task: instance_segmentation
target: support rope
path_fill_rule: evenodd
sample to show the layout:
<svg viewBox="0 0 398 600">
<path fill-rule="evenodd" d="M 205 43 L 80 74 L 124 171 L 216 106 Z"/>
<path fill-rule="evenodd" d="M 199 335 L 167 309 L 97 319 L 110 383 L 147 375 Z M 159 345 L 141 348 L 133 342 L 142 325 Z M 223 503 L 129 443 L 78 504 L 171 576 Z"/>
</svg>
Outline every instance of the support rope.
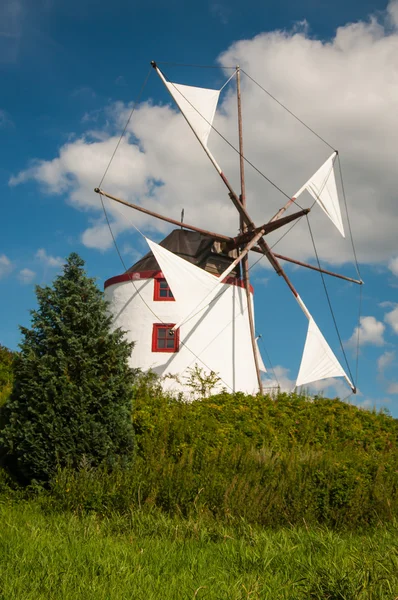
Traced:
<svg viewBox="0 0 398 600">
<path fill-rule="evenodd" d="M 279 105 L 284 109 L 299 122 L 319 139 L 333 150 L 336 149 L 331 145 L 322 137 L 317 133 L 309 126 L 294 113 L 260 84 L 246 72 L 242 69 L 240 70 L 256 85 L 263 91 Z"/>
<path fill-rule="evenodd" d="M 263 336 L 260 334 L 258 337 L 261 343 L 265 353 L 267 357 L 267 359 L 270 365 L 274 380 L 275 380 L 277 384 L 279 389 L 281 388 L 280 383 L 277 377 L 272 363 L 268 352 L 266 348 L 265 344 L 263 340 Z"/>
<path fill-rule="evenodd" d="M 169 84 L 171 84 L 178 93 L 196 112 L 226 144 L 236 152 L 240 157 L 240 151 L 210 122 L 203 116 L 200 112 L 184 95 L 179 89 L 177 89 L 173 82 L 169 80 L 169 79 L 165 73 L 163 73 Z M 278 191 L 289 200 L 292 197 L 285 192 L 248 159 L 244 156 L 243 158 L 245 162 L 263 178 L 269 183 Z M 299 208 L 304 209 L 296 200 L 295 203 Z"/>
<path fill-rule="evenodd" d="M 351 371 L 341 338 L 336 319 L 331 302 L 324 275 L 321 270 L 320 274 L 324 289 L 335 328 L 339 341 L 340 345 L 346 364 L 350 377 L 353 382 L 355 381 Z M 309 220 L 306 214 L 307 222 L 311 238 L 319 269 L 321 269 L 321 265 L 313 234 Z"/>
<path fill-rule="evenodd" d="M 338 153 L 338 160 L 340 177 L 345 208 L 346 212 L 348 227 L 349 227 L 350 237 L 354 258 L 357 272 L 359 280 L 362 280 L 359 267 L 353 236 L 352 231 L 351 225 L 345 191 L 343 179 L 341 163 L 340 158 Z"/>
<path fill-rule="evenodd" d="M 362 289 L 362 285 L 360 286 L 359 303 L 358 317 L 357 336 L 356 358 L 356 375 L 355 386 L 358 387 L 359 369 L 359 360 L 360 338 L 360 327 L 361 321 L 362 301 L 362 297 L 363 293 Z"/>
<path fill-rule="evenodd" d="M 183 63 L 179 63 L 163 61 L 156 61 L 158 65 L 159 64 L 178 67 L 189 67 L 193 68 L 210 69 L 216 69 L 220 70 L 225 69 L 236 69 L 236 66 L 229 66 L 207 65 L 191 64 Z"/>
<path fill-rule="evenodd" d="M 126 131 L 135 110 L 140 100 L 149 78 L 152 70 L 151 66 L 146 77 L 136 100 L 133 105 L 123 130 L 118 141 L 103 175 L 99 184 L 97 188 L 101 189 L 102 184 L 107 174 L 113 160 Z"/>
</svg>

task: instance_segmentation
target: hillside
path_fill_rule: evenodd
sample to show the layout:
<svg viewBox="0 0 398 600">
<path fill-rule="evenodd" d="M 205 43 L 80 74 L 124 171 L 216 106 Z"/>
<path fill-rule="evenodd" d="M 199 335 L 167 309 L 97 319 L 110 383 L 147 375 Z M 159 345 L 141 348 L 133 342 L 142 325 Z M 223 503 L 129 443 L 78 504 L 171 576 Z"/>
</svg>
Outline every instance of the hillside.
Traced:
<svg viewBox="0 0 398 600">
<path fill-rule="evenodd" d="M 368 411 L 340 401 L 321 398 L 309 400 L 302 396 L 281 394 L 274 398 L 223 394 L 189 404 L 167 397 L 158 388 L 145 385 L 137 387 L 133 414 L 137 449 L 133 468 L 108 474 L 83 465 L 79 472 L 61 471 L 53 483 L 52 492 L 61 506 L 102 511 L 130 511 L 132 507 L 158 508 L 171 514 L 190 516 L 200 513 L 230 522 L 243 518 L 251 523 L 269 527 L 300 525 L 325 525 L 335 528 L 354 528 L 391 522 L 398 516 L 398 421 L 387 414 Z"/>
<path fill-rule="evenodd" d="M 143 380 L 135 388 L 133 418 L 136 434 L 136 455 L 132 466 L 112 470 L 93 468 L 84 457 L 78 470 L 60 470 L 47 489 L 34 483 L 26 489 L 17 487 L 0 469 L 0 511 L 4 526 L 0 534 L 0 595 L 17 600 L 70 597 L 101 598 L 136 598 L 176 600 L 180 598 L 299 600 L 332 598 L 349 600 L 394 599 L 397 595 L 398 450 L 397 445 L 398 422 L 387 414 L 362 410 L 341 401 L 282 394 L 273 398 L 222 394 L 188 404 L 164 395 L 159 388 Z"/>
</svg>

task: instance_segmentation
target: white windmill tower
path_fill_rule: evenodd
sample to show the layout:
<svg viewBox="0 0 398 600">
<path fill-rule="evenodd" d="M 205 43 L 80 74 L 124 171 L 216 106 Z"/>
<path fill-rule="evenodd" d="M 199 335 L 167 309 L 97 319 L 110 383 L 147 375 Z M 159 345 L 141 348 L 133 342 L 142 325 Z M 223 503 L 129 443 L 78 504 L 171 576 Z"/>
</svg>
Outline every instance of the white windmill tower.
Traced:
<svg viewBox="0 0 398 600">
<path fill-rule="evenodd" d="M 223 386 L 229 391 L 263 392 L 261 372 L 265 370 L 255 339 L 253 292 L 249 279 L 248 254 L 250 250 L 264 254 L 279 276 L 283 278 L 310 323 L 296 385 L 302 385 L 331 377 L 343 377 L 355 394 L 356 389 L 326 341 L 281 265 L 279 259 L 288 261 L 359 284 L 363 282 L 273 253 L 264 238 L 267 234 L 307 214 L 311 209 L 303 209 L 288 216 L 282 216 L 303 191 L 307 190 L 344 236 L 334 172 L 335 152 L 305 185 L 266 223 L 256 227 L 246 208 L 240 91 L 240 70 L 236 68 L 239 134 L 240 174 L 241 190 L 237 195 L 207 146 L 220 91 L 170 83 L 153 61 L 152 65 L 172 96 L 202 147 L 228 189 L 229 196 L 238 212 L 240 223 L 240 234 L 234 238 L 202 229 L 153 212 L 110 195 L 98 187 L 94 190 L 101 195 L 178 226 L 159 245 L 147 238 L 150 252 L 124 273 L 105 281 L 105 294 L 114 318 L 114 327 L 121 327 L 135 344 L 131 357 L 131 365 L 146 370 L 151 369 L 162 377 L 166 387 L 187 391 L 183 376 L 196 364 L 205 370 L 217 373 Z"/>
</svg>

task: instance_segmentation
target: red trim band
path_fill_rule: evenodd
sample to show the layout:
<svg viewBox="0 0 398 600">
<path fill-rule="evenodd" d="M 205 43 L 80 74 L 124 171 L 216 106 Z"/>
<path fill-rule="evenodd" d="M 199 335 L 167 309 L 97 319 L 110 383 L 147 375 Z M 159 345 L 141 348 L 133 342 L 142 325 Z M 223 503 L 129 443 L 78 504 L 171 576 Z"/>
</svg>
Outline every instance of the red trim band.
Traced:
<svg viewBox="0 0 398 600">
<path fill-rule="evenodd" d="M 144 279 L 153 279 L 164 278 L 163 272 L 159 271 L 145 271 L 141 272 L 130 272 L 115 276 L 105 281 L 104 285 L 104 289 L 112 285 L 119 283 L 126 282 L 131 280 L 134 281 Z M 244 288 L 245 286 L 243 280 L 232 277 L 227 277 L 223 282 L 231 285 L 235 285 Z M 254 292 L 253 287 L 250 284 L 250 290 L 253 295 Z"/>
</svg>

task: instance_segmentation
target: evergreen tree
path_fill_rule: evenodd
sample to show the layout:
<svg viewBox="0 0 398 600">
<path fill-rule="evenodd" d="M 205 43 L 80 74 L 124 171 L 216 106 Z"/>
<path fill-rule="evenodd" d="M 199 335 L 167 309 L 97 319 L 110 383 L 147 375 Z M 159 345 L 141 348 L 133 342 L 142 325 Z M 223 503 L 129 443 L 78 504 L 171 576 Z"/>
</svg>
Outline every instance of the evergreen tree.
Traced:
<svg viewBox="0 0 398 600">
<path fill-rule="evenodd" d="M 2 462 L 14 476 L 25 482 L 33 480 L 48 481 L 59 466 L 78 467 L 83 458 L 94 466 L 105 463 L 110 466 L 130 459 L 133 448 L 133 435 L 131 408 L 133 374 L 127 363 L 133 344 L 126 342 L 120 329 L 110 332 L 111 318 L 107 311 L 107 305 L 93 279 L 88 278 L 83 268 L 85 262 L 76 254 L 71 254 L 66 263 L 63 274 L 57 277 L 52 287 L 36 287 L 38 310 L 31 311 L 32 325 L 30 329 L 21 326 L 23 340 L 20 345 L 21 351 L 15 358 L 15 381 L 11 396 L 5 407 L 0 434 L 0 449 Z"/>
<path fill-rule="evenodd" d="M 0 408 L 8 397 L 11 391 L 13 382 L 13 361 L 14 353 L 10 350 L 4 346 L 0 344 Z"/>
</svg>

